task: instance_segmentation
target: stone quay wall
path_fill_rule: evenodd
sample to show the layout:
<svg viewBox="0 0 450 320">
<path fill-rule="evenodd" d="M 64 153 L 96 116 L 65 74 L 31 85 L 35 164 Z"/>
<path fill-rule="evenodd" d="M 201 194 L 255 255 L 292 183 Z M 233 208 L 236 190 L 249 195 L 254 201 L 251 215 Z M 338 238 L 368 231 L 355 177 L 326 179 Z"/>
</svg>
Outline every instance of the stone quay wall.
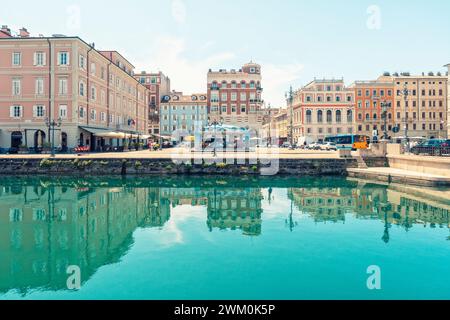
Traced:
<svg viewBox="0 0 450 320">
<path fill-rule="evenodd" d="M 170 159 L 91 159 L 82 157 L 73 159 L 28 159 L 10 158 L 0 159 L 0 175 L 67 175 L 71 176 L 142 175 L 175 175 L 179 174 L 206 175 L 292 175 L 303 176 L 334 175 L 343 176 L 347 175 L 347 168 L 358 168 L 358 161 L 352 158 L 336 159 L 280 159 L 271 163 L 267 160 L 256 161 L 242 160 L 233 164 L 219 163 L 214 163 L 212 159 L 203 160 L 201 164 L 190 161 L 182 160 L 175 162 Z M 386 158 L 371 158 L 369 166 L 387 166 Z"/>
</svg>

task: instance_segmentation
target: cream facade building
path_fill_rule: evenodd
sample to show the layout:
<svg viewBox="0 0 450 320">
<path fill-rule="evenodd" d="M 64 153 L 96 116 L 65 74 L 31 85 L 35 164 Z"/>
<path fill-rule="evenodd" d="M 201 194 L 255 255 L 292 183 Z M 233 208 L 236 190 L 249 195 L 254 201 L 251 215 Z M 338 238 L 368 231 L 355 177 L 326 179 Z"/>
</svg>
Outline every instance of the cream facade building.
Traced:
<svg viewBox="0 0 450 320">
<path fill-rule="evenodd" d="M 262 130 L 261 137 L 268 140 L 271 139 L 273 144 L 275 144 L 277 140 L 281 144 L 287 141 L 288 137 L 288 121 L 287 109 L 277 109 L 272 112 L 269 117 L 267 117 Z"/>
<path fill-rule="evenodd" d="M 322 141 L 328 136 L 347 134 L 353 134 L 355 130 L 354 126 L 355 92 L 353 89 L 346 88 L 343 80 L 324 79 L 322 80 L 314 80 L 302 88 L 295 92 L 292 107 L 288 109 L 288 131 L 290 131 L 291 123 L 293 124 L 293 138 L 294 143 L 301 144 Z M 288 132 L 289 137 L 291 132 Z"/>
<path fill-rule="evenodd" d="M 447 99 L 448 81 L 447 77 L 440 74 L 435 74 L 430 72 L 428 75 L 423 74 L 418 76 L 414 76 L 407 73 L 399 74 L 395 74 L 391 76 L 383 76 L 378 79 L 380 81 L 391 81 L 394 85 L 394 93 L 395 97 L 392 111 L 396 125 L 400 128 L 400 132 L 392 136 L 399 138 L 404 137 L 406 133 L 410 138 L 416 137 L 431 138 L 446 138 L 448 131 Z M 408 93 L 405 100 L 405 88 Z"/>
<path fill-rule="evenodd" d="M 450 137 L 450 123 L 449 118 L 450 120 L 450 64 L 447 64 L 446 67 L 448 68 L 447 75 L 447 86 L 448 84 L 447 93 L 447 113 L 448 137 Z"/>
</svg>

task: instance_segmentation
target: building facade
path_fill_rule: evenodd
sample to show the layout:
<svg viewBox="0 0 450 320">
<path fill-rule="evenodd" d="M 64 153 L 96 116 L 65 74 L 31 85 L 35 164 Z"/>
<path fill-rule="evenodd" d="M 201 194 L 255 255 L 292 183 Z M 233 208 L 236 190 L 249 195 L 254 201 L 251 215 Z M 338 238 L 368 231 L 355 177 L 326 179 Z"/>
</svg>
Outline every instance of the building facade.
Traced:
<svg viewBox="0 0 450 320">
<path fill-rule="evenodd" d="M 414 76 L 407 73 L 400 74 L 402 75 L 395 74 L 391 76 L 383 76 L 378 79 L 380 81 L 389 81 L 393 83 L 394 87 L 395 100 L 393 108 L 394 121 L 399 128 L 399 132 L 394 136 L 399 138 L 407 136 L 411 138 L 417 137 L 430 138 L 447 138 L 447 132 L 447 77 L 437 74 L 429 73 L 428 75 Z M 408 92 L 405 96 L 405 88 Z"/>
<path fill-rule="evenodd" d="M 393 113 L 393 108 L 395 100 L 394 89 L 394 84 L 390 81 L 357 81 L 351 85 L 350 88 L 354 89 L 355 99 L 355 133 L 367 136 L 372 138 L 376 136 L 379 140 L 383 138 L 386 124 L 387 133 L 388 137 L 393 136 L 393 130 L 395 123 Z M 386 115 L 383 110 L 383 104 L 386 108 Z"/>
<path fill-rule="evenodd" d="M 229 125 L 251 129 L 258 131 L 262 128 L 264 117 L 262 109 L 263 103 L 262 97 L 261 74 L 261 66 L 252 62 L 245 65 L 239 70 L 229 70 L 209 71 L 207 77 L 207 94 L 209 105 L 209 122 L 212 123 L 216 122 Z"/>
<path fill-rule="evenodd" d="M 108 145 L 120 145 L 128 138 L 142 136 L 147 133 L 147 89 L 132 77 L 134 67 L 116 51 L 99 51 L 78 37 L 55 36 L 34 38 L 22 31 L 20 37 L 0 37 L 0 82 L 4 84 L 0 89 L 0 147 L 7 148 L 25 147 L 30 148 L 39 148 L 50 142 L 51 131 L 46 123 L 46 119 L 59 120 L 61 126 L 55 130 L 55 145 L 67 150 L 79 146 L 89 146 L 91 150 L 98 150 Z"/>
<path fill-rule="evenodd" d="M 447 75 L 447 137 L 450 137 L 450 120 L 449 122 L 450 116 L 450 64 L 447 64 L 446 67 L 448 68 Z"/>
<path fill-rule="evenodd" d="M 276 109 L 271 112 L 269 116 L 266 120 L 263 126 L 262 133 L 262 137 L 268 141 L 272 140 L 272 144 L 275 144 L 277 140 L 280 145 L 288 140 L 288 122 L 287 109 Z"/>
<path fill-rule="evenodd" d="M 169 76 L 168 77 L 161 72 L 153 73 L 141 72 L 140 74 L 136 74 L 135 78 L 149 90 L 148 95 L 149 106 L 148 123 L 148 133 L 152 135 L 160 135 L 159 120 L 160 111 L 161 103 L 161 98 L 166 95 L 170 94 L 171 89 Z"/>
<path fill-rule="evenodd" d="M 355 90 L 345 87 L 343 80 L 325 80 L 314 80 L 294 93 L 292 106 L 288 107 L 288 136 L 291 136 L 291 128 L 292 126 L 293 142 L 297 144 L 301 144 L 322 141 L 328 136 L 354 133 Z"/>
<path fill-rule="evenodd" d="M 162 97 L 161 106 L 161 116 L 160 120 L 161 134 L 162 136 L 171 137 L 175 131 L 180 130 L 184 131 L 191 136 L 195 135 L 196 130 L 201 130 L 208 125 L 208 105 L 207 96 L 205 93 L 199 94 L 185 95 L 181 92 L 172 92 L 171 94 Z"/>
</svg>

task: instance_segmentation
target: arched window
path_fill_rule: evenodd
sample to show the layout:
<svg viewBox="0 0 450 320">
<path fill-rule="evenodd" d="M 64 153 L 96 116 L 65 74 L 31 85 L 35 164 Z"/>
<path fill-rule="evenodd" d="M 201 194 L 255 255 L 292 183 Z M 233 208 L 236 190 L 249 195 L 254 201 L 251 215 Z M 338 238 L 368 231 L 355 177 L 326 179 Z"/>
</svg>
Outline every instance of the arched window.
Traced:
<svg viewBox="0 0 450 320">
<path fill-rule="evenodd" d="M 333 121 L 332 112 L 333 111 L 329 110 L 327 112 L 327 123 L 332 123 Z"/>
<path fill-rule="evenodd" d="M 322 123 L 323 121 L 323 112 L 322 110 L 318 110 L 317 115 L 317 121 L 318 123 Z"/>
<path fill-rule="evenodd" d="M 235 88 L 233 89 L 237 88 L 237 84 L 236 81 L 232 81 L 231 84 L 231 88 Z"/>
<path fill-rule="evenodd" d="M 352 110 L 348 110 L 347 113 L 347 121 L 348 123 L 352 123 L 353 121 L 353 114 Z M 362 115 L 360 114 L 359 113 L 360 120 L 362 119 Z"/>
<path fill-rule="evenodd" d="M 376 112 L 373 116 L 373 119 L 376 120 L 377 120 L 377 116 Z"/>
<path fill-rule="evenodd" d="M 241 83 L 241 88 L 245 89 L 246 87 L 246 83 L 247 82 L 243 81 Z"/>
<path fill-rule="evenodd" d="M 341 101 L 341 97 L 340 96 L 336 96 L 336 101 L 339 102 Z"/>
<path fill-rule="evenodd" d="M 79 84 L 79 94 L 80 96 L 84 96 L 85 88 L 84 83 L 81 81 Z"/>
<path fill-rule="evenodd" d="M 253 89 L 255 88 L 255 83 L 256 82 L 252 81 L 250 83 L 250 88 Z"/>
<path fill-rule="evenodd" d="M 225 81 L 223 81 L 221 87 L 223 88 L 227 88 L 227 82 Z"/>
<path fill-rule="evenodd" d="M 306 113 L 306 121 L 309 125 L 312 121 L 312 112 L 311 110 L 307 110 Z"/>
<path fill-rule="evenodd" d="M 327 102 L 331 102 L 331 96 L 327 96 Z"/>
<path fill-rule="evenodd" d="M 342 121 L 342 114 L 340 110 L 337 110 L 336 113 L 336 121 L 337 123 L 341 123 Z"/>
<path fill-rule="evenodd" d="M 366 116 L 366 120 L 370 120 L 370 114 L 367 113 Z"/>
</svg>

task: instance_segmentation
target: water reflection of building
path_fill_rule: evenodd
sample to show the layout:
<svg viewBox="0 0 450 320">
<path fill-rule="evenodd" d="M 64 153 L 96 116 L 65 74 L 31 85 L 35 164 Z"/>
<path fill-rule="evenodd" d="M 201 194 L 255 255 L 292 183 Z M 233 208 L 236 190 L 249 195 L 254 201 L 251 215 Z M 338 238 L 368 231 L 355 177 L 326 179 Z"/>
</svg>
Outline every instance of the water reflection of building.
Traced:
<svg viewBox="0 0 450 320">
<path fill-rule="evenodd" d="M 345 213 L 354 210 L 355 204 L 355 200 L 352 194 L 352 190 L 343 188 L 294 188 L 288 190 L 288 197 L 301 212 L 308 214 L 317 222 L 345 222 Z"/>
<path fill-rule="evenodd" d="M 65 289 L 67 277 L 66 270 L 69 265 L 76 265 L 81 268 L 82 282 L 87 281 L 101 266 L 117 262 L 126 253 L 133 243 L 132 235 L 136 228 L 148 226 L 148 219 L 152 220 L 147 205 L 148 190 L 120 188 L 113 189 L 67 188 L 63 187 L 29 186 L 25 187 L 0 187 L 0 292 L 6 292 L 13 288 L 24 294 L 31 288 Z"/>
<path fill-rule="evenodd" d="M 389 203 L 391 205 L 388 211 L 388 218 L 389 222 L 395 225 L 401 225 L 409 228 L 416 224 L 429 224 L 430 227 L 450 227 L 449 212 L 450 214 L 450 204 L 446 204 L 436 201 L 428 199 L 425 201 L 423 197 L 404 193 L 404 192 L 393 190 L 388 190 L 387 194 Z"/>
<path fill-rule="evenodd" d="M 209 192 L 208 190 L 204 190 L 193 188 L 162 188 L 161 193 L 163 198 L 168 200 L 173 207 L 186 205 L 195 206 L 207 206 L 208 202 L 208 196 Z"/>
<path fill-rule="evenodd" d="M 256 236 L 261 234 L 262 226 L 262 209 L 261 204 L 262 196 L 261 189 L 218 189 L 209 194 L 208 201 L 208 218 L 207 225 L 210 230 L 216 228 L 222 230 L 229 229 L 234 230 L 239 229 L 243 231 L 244 235 Z"/>
<path fill-rule="evenodd" d="M 428 225 L 431 227 L 439 226 L 443 227 L 445 226 L 450 227 L 449 217 L 450 205 L 438 201 L 434 201 L 422 196 L 415 196 L 409 193 L 381 186 L 373 185 L 368 185 L 361 188 L 344 187 L 334 188 L 293 188 L 288 190 L 288 196 L 293 202 L 300 212 L 310 215 L 317 222 L 343 222 L 346 218 L 346 213 L 351 213 L 356 219 L 373 220 L 378 220 L 382 222 L 387 226 L 394 225 L 398 225 L 408 229 L 416 225 Z"/>
<path fill-rule="evenodd" d="M 148 188 L 148 208 L 149 212 L 146 218 L 146 227 L 163 227 L 170 219 L 170 200 L 162 196 L 162 190 L 159 188 Z"/>
<path fill-rule="evenodd" d="M 262 209 L 261 204 L 262 196 L 261 189 L 257 188 L 250 189 L 246 188 L 240 189 L 218 188 L 209 188 L 205 189 L 193 188 L 163 188 L 160 193 L 164 199 L 167 199 L 174 208 L 181 205 L 200 206 L 207 207 L 208 218 L 207 219 L 207 225 L 210 231 L 214 229 L 225 230 L 242 230 L 245 235 L 260 235 L 262 226 Z"/>
</svg>

